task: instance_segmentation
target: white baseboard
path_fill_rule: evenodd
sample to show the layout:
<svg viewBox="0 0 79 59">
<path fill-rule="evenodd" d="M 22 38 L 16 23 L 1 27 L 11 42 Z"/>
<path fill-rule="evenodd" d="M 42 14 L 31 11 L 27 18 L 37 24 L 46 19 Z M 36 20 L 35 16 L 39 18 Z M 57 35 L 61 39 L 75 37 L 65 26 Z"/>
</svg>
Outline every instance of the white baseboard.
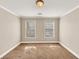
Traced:
<svg viewBox="0 0 79 59">
<path fill-rule="evenodd" d="M 22 43 L 59 43 L 59 41 L 21 41 L 23 42 L 19 42 Z"/>
<path fill-rule="evenodd" d="M 15 48 L 19 45 L 21 44 L 19 43 L 17 44 L 7 51 L 1 55 L 0 54 L 0 59 L 6 55 Z"/>
<path fill-rule="evenodd" d="M 62 46 L 75 56 L 79 59 L 79 55 L 78 55 L 65 45 L 61 42 L 58 43 Z"/>
</svg>

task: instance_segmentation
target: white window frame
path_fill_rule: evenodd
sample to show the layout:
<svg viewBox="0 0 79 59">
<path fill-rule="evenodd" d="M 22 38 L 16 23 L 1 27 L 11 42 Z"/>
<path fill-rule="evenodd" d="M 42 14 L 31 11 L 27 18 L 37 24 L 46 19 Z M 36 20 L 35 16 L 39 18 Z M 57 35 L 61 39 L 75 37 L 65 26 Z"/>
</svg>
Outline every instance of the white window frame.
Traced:
<svg viewBox="0 0 79 59">
<path fill-rule="evenodd" d="M 36 21 L 35 20 L 25 20 L 25 40 L 26 38 L 29 39 L 36 39 Z M 27 22 L 31 22 L 29 21 L 35 21 L 34 24 L 35 22 L 35 37 L 28 37 L 27 34 L 27 30 L 28 32 L 27 27 Z"/>
<path fill-rule="evenodd" d="M 45 34 L 45 22 L 47 22 L 46 20 L 44 23 L 44 39 L 55 39 L 55 34 L 56 36 L 55 31 L 55 24 L 56 26 L 55 21 L 52 20 L 51 23 L 52 21 L 53 28 L 52 26 L 53 30 L 52 33 L 53 31 L 52 37 L 46 37 Z"/>
</svg>

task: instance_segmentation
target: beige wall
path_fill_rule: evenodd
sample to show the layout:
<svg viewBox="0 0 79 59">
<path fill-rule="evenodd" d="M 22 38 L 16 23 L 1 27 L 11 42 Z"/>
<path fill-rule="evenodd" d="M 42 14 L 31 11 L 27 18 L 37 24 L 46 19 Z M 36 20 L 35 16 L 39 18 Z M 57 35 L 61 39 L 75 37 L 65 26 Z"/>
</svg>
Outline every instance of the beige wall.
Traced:
<svg viewBox="0 0 79 59">
<path fill-rule="evenodd" d="M 60 42 L 70 49 L 75 55 L 79 57 L 79 8 L 77 8 L 77 9 L 67 15 L 62 17 L 60 21 Z"/>
<path fill-rule="evenodd" d="M 35 41 L 46 41 L 46 40 L 44 40 L 44 31 L 43 31 L 44 28 L 43 25 L 46 20 L 53 20 L 55 23 L 56 24 L 56 30 L 55 30 L 56 37 L 54 39 L 52 38 L 52 40 L 51 41 L 59 41 L 59 18 L 53 18 L 53 17 L 21 17 L 21 27 L 23 28 L 21 30 L 22 30 L 22 41 L 26 42 L 26 41 L 31 41 L 29 39 L 23 37 L 25 36 L 25 30 L 24 27 L 25 27 L 24 23 L 25 23 L 25 20 L 30 20 L 31 19 L 31 20 L 35 20 L 36 21 L 36 38 Z M 48 40 L 49 42 L 50 40 Z M 32 40 L 31 40 L 32 41 Z M 34 41 L 34 40 L 33 40 Z"/>
<path fill-rule="evenodd" d="M 17 44 L 20 40 L 20 20 L 17 18 L 18 17 L 12 14 L 0 7 L 0 57 L 4 54 L 10 49 Z"/>
</svg>

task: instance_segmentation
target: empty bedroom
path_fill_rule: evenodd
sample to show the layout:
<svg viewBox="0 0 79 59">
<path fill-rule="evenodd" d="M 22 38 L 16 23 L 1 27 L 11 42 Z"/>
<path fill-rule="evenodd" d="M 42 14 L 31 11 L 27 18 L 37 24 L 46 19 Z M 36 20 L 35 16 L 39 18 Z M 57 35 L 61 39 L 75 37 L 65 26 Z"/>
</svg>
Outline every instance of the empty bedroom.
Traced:
<svg viewBox="0 0 79 59">
<path fill-rule="evenodd" d="M 0 0 L 0 59 L 79 59 L 79 0 Z"/>
</svg>

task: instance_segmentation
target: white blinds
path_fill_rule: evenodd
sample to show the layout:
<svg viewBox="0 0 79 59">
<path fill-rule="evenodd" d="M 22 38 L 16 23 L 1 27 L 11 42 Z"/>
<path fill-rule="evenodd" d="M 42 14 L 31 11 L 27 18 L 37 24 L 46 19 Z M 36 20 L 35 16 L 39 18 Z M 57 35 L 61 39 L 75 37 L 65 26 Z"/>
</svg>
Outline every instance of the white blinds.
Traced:
<svg viewBox="0 0 79 59">
<path fill-rule="evenodd" d="M 44 22 L 44 38 L 54 38 L 55 36 L 55 23 L 52 21 L 46 21 L 48 22 Z"/>
<path fill-rule="evenodd" d="M 36 24 L 34 20 L 27 20 L 26 24 L 27 26 L 26 25 L 27 29 L 27 33 L 26 34 L 27 38 L 35 38 L 36 32 Z"/>
</svg>

